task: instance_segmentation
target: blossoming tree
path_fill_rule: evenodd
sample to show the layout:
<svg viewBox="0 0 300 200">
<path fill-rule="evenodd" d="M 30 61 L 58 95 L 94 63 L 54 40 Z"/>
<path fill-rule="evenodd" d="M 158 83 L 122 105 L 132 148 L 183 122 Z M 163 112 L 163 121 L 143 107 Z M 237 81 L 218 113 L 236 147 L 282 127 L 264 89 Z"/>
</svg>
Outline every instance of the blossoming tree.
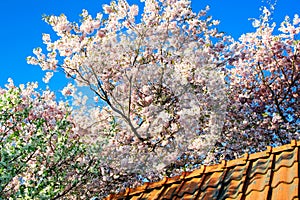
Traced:
<svg viewBox="0 0 300 200">
<path fill-rule="evenodd" d="M 226 104 L 223 75 L 220 69 L 224 64 L 224 56 L 228 56 L 229 52 L 226 43 L 229 39 L 213 27 L 219 23 L 206 15 L 208 8 L 197 13 L 192 12 L 190 2 L 185 0 L 174 1 L 170 0 L 159 1 L 145 0 L 144 10 L 137 21 L 138 11 L 138 5 L 130 5 L 125 1 L 112 2 L 103 6 L 105 16 L 100 12 L 94 20 L 87 11 L 83 9 L 81 25 L 69 22 L 65 15 L 45 17 L 45 21 L 51 25 L 59 38 L 55 41 L 51 41 L 49 34 L 43 34 L 43 40 L 49 52 L 46 56 L 40 47 L 34 50 L 35 57 L 28 57 L 29 63 L 39 65 L 45 70 L 52 70 L 61 69 L 79 85 L 88 86 L 95 94 L 95 100 L 105 101 L 105 106 L 92 109 L 88 115 L 85 111 L 78 111 L 77 118 L 77 124 L 88 133 L 85 137 L 89 137 L 101 147 L 100 155 L 117 174 L 128 172 L 145 172 L 149 174 L 157 171 L 174 170 L 174 164 L 183 167 L 191 161 L 196 164 L 203 161 L 203 155 L 208 151 L 220 134 L 222 127 Z M 71 94 L 73 88 L 67 88 L 64 92 Z"/>
<path fill-rule="evenodd" d="M 51 199 L 66 198 L 71 199 L 82 196 L 80 192 L 94 177 L 98 177 L 97 171 L 93 171 L 98 162 L 86 154 L 86 146 L 81 142 L 73 123 L 70 114 L 70 108 L 64 103 L 57 103 L 54 97 L 54 93 L 49 91 L 44 91 L 42 94 L 35 91 L 37 84 L 33 83 L 29 83 L 25 86 L 16 87 L 11 80 L 5 89 L 0 88 L 0 199 Z"/>
<path fill-rule="evenodd" d="M 232 57 L 229 63 L 233 68 L 229 69 L 227 73 L 228 77 L 229 96 L 230 102 L 228 105 L 228 109 L 226 121 L 223 131 L 222 136 L 223 145 L 220 145 L 221 153 L 229 158 L 234 158 L 232 151 L 235 152 L 237 156 L 247 152 L 261 151 L 268 146 L 277 146 L 289 143 L 291 139 L 299 140 L 300 120 L 299 121 L 300 108 L 299 104 L 300 84 L 300 58 L 299 54 L 300 46 L 299 40 L 300 26 L 300 20 L 298 15 L 295 15 L 293 20 L 288 17 L 281 23 L 278 29 L 275 29 L 276 24 L 270 22 L 271 12 L 264 7 L 261 17 L 253 21 L 253 26 L 257 29 L 253 32 L 243 34 L 236 43 L 234 51 L 236 56 Z"/>
<path fill-rule="evenodd" d="M 189 0 L 144 0 L 143 11 L 140 15 L 138 5 L 130 5 L 124 0 L 103 5 L 104 13 L 98 13 L 95 19 L 87 11 L 83 10 L 81 24 L 68 22 L 66 15 L 44 17 L 45 21 L 52 26 L 58 37 L 54 42 L 48 34 L 43 34 L 43 40 L 47 47 L 48 54 L 44 54 L 41 47 L 34 50 L 35 57 L 28 57 L 28 62 L 48 71 L 45 81 L 48 81 L 54 70 L 62 70 L 80 86 L 88 87 L 95 95 L 96 107 L 88 108 L 86 97 L 76 94 L 74 86 L 69 85 L 62 92 L 73 97 L 74 106 L 78 109 L 73 113 L 76 124 L 84 141 L 91 145 L 90 153 L 101 160 L 101 178 L 95 181 L 98 190 L 104 194 L 116 188 L 131 186 L 145 178 L 155 180 L 163 175 L 172 175 L 186 169 L 191 169 L 199 164 L 217 162 L 223 158 L 234 158 L 245 152 L 261 150 L 267 145 L 275 145 L 285 143 L 292 138 L 298 138 L 299 128 L 299 42 L 296 38 L 299 34 L 299 19 L 297 15 L 291 24 L 287 18 L 281 25 L 282 34 L 275 35 L 274 31 L 275 25 L 269 25 L 269 11 L 265 9 L 261 18 L 253 22 L 257 31 L 242 35 L 239 41 L 235 41 L 219 32 L 215 27 L 219 22 L 207 16 L 208 8 L 197 13 L 193 13 Z"/>
</svg>

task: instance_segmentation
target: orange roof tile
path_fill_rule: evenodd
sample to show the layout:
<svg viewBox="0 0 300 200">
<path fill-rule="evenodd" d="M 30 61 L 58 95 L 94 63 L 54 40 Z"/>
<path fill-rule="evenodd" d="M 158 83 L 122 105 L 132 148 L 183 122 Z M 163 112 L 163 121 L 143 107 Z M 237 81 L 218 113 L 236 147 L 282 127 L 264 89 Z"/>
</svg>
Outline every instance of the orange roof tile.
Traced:
<svg viewBox="0 0 300 200">
<path fill-rule="evenodd" d="M 189 172 L 182 173 L 182 175 L 164 179 L 158 182 L 152 183 L 146 183 L 142 186 L 132 189 L 128 189 L 123 193 L 110 195 L 105 199 L 138 199 L 142 200 L 149 199 L 200 199 L 204 200 L 219 199 L 235 199 L 255 200 L 264 199 L 281 200 L 298 199 L 300 190 L 299 183 L 299 158 L 300 142 L 294 140 L 289 144 L 274 148 L 268 147 L 266 151 L 248 155 L 247 153 L 243 158 L 230 161 L 224 161 L 220 164 L 209 166 L 203 166 L 199 169 Z"/>
</svg>

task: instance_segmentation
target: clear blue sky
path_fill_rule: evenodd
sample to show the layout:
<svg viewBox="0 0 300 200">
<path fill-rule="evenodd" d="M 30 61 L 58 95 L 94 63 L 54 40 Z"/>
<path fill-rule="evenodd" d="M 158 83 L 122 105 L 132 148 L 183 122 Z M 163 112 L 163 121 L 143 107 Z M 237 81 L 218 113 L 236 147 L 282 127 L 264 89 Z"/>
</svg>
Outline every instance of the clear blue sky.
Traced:
<svg viewBox="0 0 300 200">
<path fill-rule="evenodd" d="M 42 21 L 42 14 L 53 14 L 58 15 L 64 12 L 68 18 L 73 21 L 78 21 L 82 9 L 86 9 L 95 16 L 98 11 L 102 11 L 102 4 L 110 2 L 108 0 L 0 0 L 0 24 L 1 28 L 0 35 L 1 42 L 0 55 L 0 87 L 3 87 L 9 77 L 13 78 L 16 84 L 25 83 L 29 81 L 38 81 L 42 87 L 42 79 L 44 72 L 37 66 L 28 65 L 26 62 L 26 57 L 32 54 L 32 49 L 39 46 L 44 47 L 41 39 L 42 33 L 52 33 L 49 25 Z M 232 35 L 237 39 L 242 33 L 252 31 L 251 22 L 247 18 L 257 18 L 260 13 L 258 8 L 264 4 L 259 0 L 192 0 L 192 6 L 194 11 L 198 11 L 208 5 L 212 8 L 209 13 L 214 19 L 218 19 L 222 22 L 219 27 L 220 30 Z M 285 15 L 294 16 L 297 12 L 300 16 L 300 0 L 278 0 L 274 16 L 274 20 L 278 22 L 282 21 Z M 51 80 L 49 85 L 52 90 L 60 91 L 67 82 L 62 73 L 56 73 L 54 78 Z M 136 3 L 140 1 L 131 0 L 130 3 Z"/>
</svg>

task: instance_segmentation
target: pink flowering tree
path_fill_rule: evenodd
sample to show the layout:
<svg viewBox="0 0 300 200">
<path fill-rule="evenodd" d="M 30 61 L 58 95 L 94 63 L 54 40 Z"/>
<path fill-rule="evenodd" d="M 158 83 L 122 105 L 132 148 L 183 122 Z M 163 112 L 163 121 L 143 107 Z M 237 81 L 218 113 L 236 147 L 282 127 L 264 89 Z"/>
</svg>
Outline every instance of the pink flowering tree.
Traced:
<svg viewBox="0 0 300 200">
<path fill-rule="evenodd" d="M 81 15 L 81 24 L 69 22 L 65 15 L 44 17 L 45 21 L 50 24 L 58 37 L 53 42 L 49 34 L 43 34 L 43 41 L 47 48 L 48 53 L 44 54 L 41 47 L 34 50 L 35 57 L 28 57 L 28 62 L 49 71 L 63 70 L 67 77 L 74 79 L 77 85 L 88 87 L 95 95 L 96 107 L 88 108 L 87 99 L 75 92 L 75 87 L 70 85 L 63 90 L 64 94 L 73 96 L 74 105 L 77 109 L 74 117 L 83 139 L 96 148 L 91 153 L 101 159 L 111 175 L 101 180 L 104 185 L 115 184 L 123 175 L 128 177 L 131 173 L 140 174 L 149 179 L 160 178 L 164 175 L 171 175 L 187 168 L 191 168 L 197 164 L 211 161 L 206 159 L 205 155 L 211 150 L 221 133 L 224 121 L 227 101 L 223 69 L 226 59 L 232 56 L 229 47 L 230 38 L 226 37 L 215 28 L 219 22 L 206 15 L 208 8 L 197 13 L 192 12 L 190 1 L 182 0 L 145 0 L 143 10 L 140 15 L 138 5 L 130 5 L 124 0 L 103 5 L 104 13 L 100 13 L 94 18 L 84 9 Z M 52 74 L 48 72 L 46 81 Z"/>
<path fill-rule="evenodd" d="M 63 198 L 72 199 L 80 197 L 85 198 L 89 196 L 89 192 L 85 188 L 95 177 L 99 177 L 97 167 L 97 161 L 85 153 L 87 148 L 81 141 L 70 114 L 71 111 L 69 106 L 63 102 L 57 103 L 53 92 L 45 91 L 42 93 L 36 92 L 37 83 L 29 83 L 25 86 L 16 87 L 11 80 L 4 89 L 0 88 L 0 199 L 54 199 Z"/>
<path fill-rule="evenodd" d="M 233 158 L 247 152 L 261 151 L 268 146 L 276 146 L 286 144 L 292 139 L 299 140 L 300 120 L 299 121 L 300 108 L 299 104 L 300 84 L 300 57 L 299 53 L 300 49 L 299 35 L 300 31 L 300 20 L 297 14 L 292 20 L 287 16 L 276 30 L 276 24 L 271 22 L 270 17 L 271 13 L 268 9 L 264 8 L 261 17 L 253 21 L 253 25 L 256 30 L 253 32 L 243 34 L 236 43 L 234 51 L 236 56 L 231 59 L 229 64 L 234 67 L 227 71 L 230 103 L 228 105 L 228 110 L 222 138 L 223 143 L 219 145 L 222 155 L 228 158 Z"/>
</svg>

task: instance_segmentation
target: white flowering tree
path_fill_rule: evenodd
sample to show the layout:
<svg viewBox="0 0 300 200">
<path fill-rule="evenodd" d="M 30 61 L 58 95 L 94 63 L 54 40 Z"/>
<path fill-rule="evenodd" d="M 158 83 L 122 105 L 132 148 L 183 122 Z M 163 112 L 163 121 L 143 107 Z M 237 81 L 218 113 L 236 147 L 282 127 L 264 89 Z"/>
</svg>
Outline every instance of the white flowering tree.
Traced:
<svg viewBox="0 0 300 200">
<path fill-rule="evenodd" d="M 150 0 L 145 0 L 143 13 L 139 15 L 139 9 L 137 5 L 130 5 L 124 0 L 103 5 L 104 13 L 98 13 L 95 19 L 83 9 L 81 24 L 69 22 L 65 15 L 44 17 L 45 21 L 51 25 L 58 36 L 58 40 L 52 41 L 49 34 L 43 34 L 43 40 L 47 47 L 48 53 L 44 55 L 41 48 L 34 49 L 35 57 L 28 57 L 28 62 L 40 66 L 45 70 L 63 70 L 67 76 L 73 78 L 78 85 L 88 87 L 95 93 L 95 101 L 104 102 L 104 106 L 100 106 L 86 110 L 86 100 L 77 95 L 70 84 L 63 92 L 74 97 L 75 106 L 81 108 L 74 115 L 86 141 L 92 143 L 97 147 L 96 153 L 111 173 L 107 180 L 113 177 L 117 180 L 121 175 L 140 174 L 152 180 L 166 174 L 171 175 L 187 167 L 192 167 L 204 161 L 206 153 L 211 150 L 222 129 L 226 106 L 226 91 L 224 87 L 224 74 L 220 71 L 224 66 L 224 58 L 232 56 L 226 44 L 231 40 L 214 28 L 219 22 L 206 15 L 208 8 L 197 13 L 192 12 L 190 1 L 182 0 L 166 0 L 162 1 Z M 51 72 L 46 76 L 52 76 Z"/>
</svg>

